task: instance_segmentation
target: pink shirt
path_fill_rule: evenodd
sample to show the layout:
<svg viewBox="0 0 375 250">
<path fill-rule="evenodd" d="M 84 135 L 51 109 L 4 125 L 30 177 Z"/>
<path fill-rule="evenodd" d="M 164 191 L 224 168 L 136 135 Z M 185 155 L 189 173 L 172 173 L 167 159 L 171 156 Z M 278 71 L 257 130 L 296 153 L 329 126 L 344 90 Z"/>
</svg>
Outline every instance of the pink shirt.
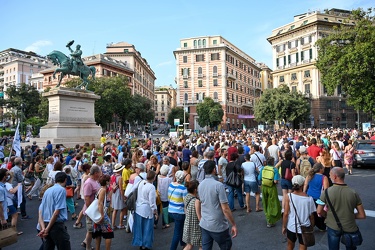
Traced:
<svg viewBox="0 0 375 250">
<path fill-rule="evenodd" d="M 96 181 L 91 178 L 88 178 L 85 182 L 84 184 L 83 191 L 85 197 L 88 196 L 90 197 L 89 202 L 90 204 L 94 201 L 95 197 L 95 196 L 97 192 L 100 188 L 100 184 Z M 84 203 L 83 209 L 82 209 L 85 215 L 86 206 L 86 203 Z"/>
</svg>

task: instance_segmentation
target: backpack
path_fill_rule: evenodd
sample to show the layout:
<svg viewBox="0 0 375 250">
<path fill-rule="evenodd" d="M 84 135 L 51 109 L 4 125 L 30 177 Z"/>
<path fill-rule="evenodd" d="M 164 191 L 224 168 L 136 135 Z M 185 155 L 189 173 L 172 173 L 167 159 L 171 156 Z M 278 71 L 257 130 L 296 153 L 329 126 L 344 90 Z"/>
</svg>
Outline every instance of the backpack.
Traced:
<svg viewBox="0 0 375 250">
<path fill-rule="evenodd" d="M 262 171 L 262 185 L 269 187 L 272 187 L 274 183 L 274 168 L 270 166 L 265 166 Z"/>
<path fill-rule="evenodd" d="M 302 158 L 301 156 L 300 161 L 300 165 L 299 170 L 300 168 L 300 173 L 298 173 L 304 177 L 305 177 L 309 174 L 308 173 L 311 169 L 311 164 L 308 159 L 310 158 Z"/>
<path fill-rule="evenodd" d="M 205 158 L 204 160 L 200 160 L 198 164 L 198 170 L 196 179 L 200 184 L 205 178 L 205 172 L 203 167 L 205 162 L 207 161 Z"/>
<path fill-rule="evenodd" d="M 110 192 L 112 190 L 112 186 L 115 182 L 116 184 L 116 176 L 117 175 L 113 174 L 110 179 L 110 183 L 109 190 Z M 113 194 L 114 193 L 118 190 L 113 190 Z"/>
<path fill-rule="evenodd" d="M 136 207 L 136 203 L 138 194 L 138 189 L 139 185 L 143 180 L 143 178 L 139 175 L 142 180 L 139 181 L 137 187 L 130 193 L 125 201 L 125 204 L 128 210 L 131 211 L 135 211 Z"/>
<path fill-rule="evenodd" d="M 192 152 L 195 151 L 196 151 L 196 147 L 193 145 L 190 149 Z"/>
</svg>

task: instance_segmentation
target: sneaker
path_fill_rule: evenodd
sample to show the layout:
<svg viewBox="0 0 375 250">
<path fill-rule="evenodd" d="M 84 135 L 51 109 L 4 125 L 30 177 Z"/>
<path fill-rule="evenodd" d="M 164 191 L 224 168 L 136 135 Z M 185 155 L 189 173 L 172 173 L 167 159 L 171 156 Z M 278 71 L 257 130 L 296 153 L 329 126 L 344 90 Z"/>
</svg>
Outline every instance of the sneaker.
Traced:
<svg viewBox="0 0 375 250">
<path fill-rule="evenodd" d="M 275 224 L 273 224 L 267 223 L 267 228 L 270 228 L 275 226 Z"/>
<path fill-rule="evenodd" d="M 127 215 L 126 215 L 123 217 L 123 221 L 126 221 L 127 219 Z"/>
<path fill-rule="evenodd" d="M 21 219 L 22 221 L 32 219 L 32 217 L 31 217 L 27 215 L 28 216 L 21 217 Z"/>
</svg>

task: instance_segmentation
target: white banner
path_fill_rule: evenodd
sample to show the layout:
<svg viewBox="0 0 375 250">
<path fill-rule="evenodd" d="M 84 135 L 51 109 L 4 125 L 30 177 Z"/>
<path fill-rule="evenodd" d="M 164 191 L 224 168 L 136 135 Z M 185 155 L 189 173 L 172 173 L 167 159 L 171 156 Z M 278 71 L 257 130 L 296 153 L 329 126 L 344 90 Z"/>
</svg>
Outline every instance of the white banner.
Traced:
<svg viewBox="0 0 375 250">
<path fill-rule="evenodd" d="M 15 150 L 17 158 L 18 157 L 22 156 L 21 155 L 21 148 L 20 139 L 19 128 L 19 124 L 18 122 L 17 128 L 15 132 L 12 148 Z"/>
</svg>

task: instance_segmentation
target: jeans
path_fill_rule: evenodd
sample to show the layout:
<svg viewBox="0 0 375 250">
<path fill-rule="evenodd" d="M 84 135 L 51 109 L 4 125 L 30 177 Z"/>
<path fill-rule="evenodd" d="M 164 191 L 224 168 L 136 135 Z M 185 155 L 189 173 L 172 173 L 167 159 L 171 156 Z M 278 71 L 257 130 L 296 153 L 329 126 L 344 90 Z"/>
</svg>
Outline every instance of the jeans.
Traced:
<svg viewBox="0 0 375 250">
<path fill-rule="evenodd" d="M 175 225 L 174 228 L 174 232 L 171 245 L 170 250 L 176 250 L 180 241 L 180 243 L 181 247 L 182 246 L 186 244 L 182 241 L 184 222 L 185 218 L 185 214 L 171 213 L 170 214 L 171 216 L 174 220 Z"/>
<path fill-rule="evenodd" d="M 228 185 L 227 187 L 229 191 L 228 197 L 228 201 L 230 209 L 233 210 L 234 208 L 234 194 L 235 190 L 237 192 L 237 196 L 240 207 L 243 208 L 244 206 L 243 196 L 242 191 L 242 186 L 237 188 L 235 188 L 231 186 Z"/>
<path fill-rule="evenodd" d="M 340 231 L 332 229 L 327 226 L 327 234 L 329 250 L 339 250 L 340 248 L 340 243 L 341 235 L 342 235 Z M 346 247 L 347 250 L 355 250 L 358 248 L 354 246 L 352 247 Z"/>
<path fill-rule="evenodd" d="M 202 236 L 202 250 L 212 250 L 214 240 L 219 246 L 220 250 L 230 250 L 232 246 L 232 240 L 229 231 L 229 229 L 227 229 L 222 232 L 211 232 L 201 228 Z"/>
</svg>

